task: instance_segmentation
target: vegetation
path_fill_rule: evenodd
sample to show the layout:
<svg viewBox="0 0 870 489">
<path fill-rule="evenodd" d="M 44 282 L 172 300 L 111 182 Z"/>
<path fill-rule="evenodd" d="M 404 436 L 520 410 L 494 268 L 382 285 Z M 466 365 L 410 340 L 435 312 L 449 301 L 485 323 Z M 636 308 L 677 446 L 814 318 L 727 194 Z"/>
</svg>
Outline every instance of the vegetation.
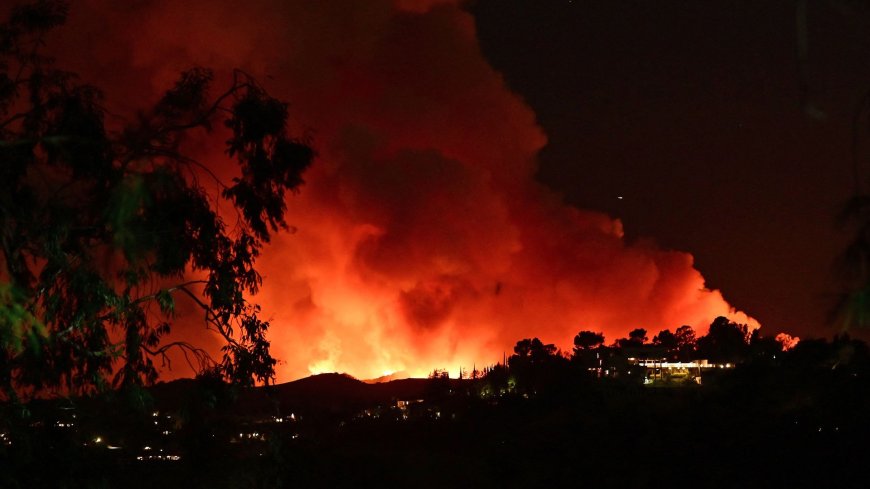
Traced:
<svg viewBox="0 0 870 489">
<path fill-rule="evenodd" d="M 757 334 L 743 341 L 745 355 L 734 369 L 711 369 L 701 385 L 685 383 L 676 388 L 644 388 L 636 375 L 597 376 L 581 365 L 587 352 L 611 353 L 604 364 L 618 366 L 619 347 L 598 345 L 566 355 L 537 339 L 520 340 L 507 365 L 491 366 L 480 379 L 449 379 L 439 370 L 429 378 L 368 385 L 342 375 L 328 374 L 278 386 L 243 390 L 238 398 L 215 403 L 205 400 L 213 390 L 200 382 L 186 381 L 158 385 L 154 393 L 160 416 L 170 412 L 176 421 L 153 424 L 151 413 L 107 427 L 117 418 L 99 404 L 77 404 L 85 445 L 66 428 L 31 427 L 31 437 L 14 438 L 14 446 L 0 445 L 0 487 L 152 487 L 156 485 L 203 487 L 351 487 L 385 485 L 401 487 L 511 487 L 581 485 L 600 488 L 719 487 L 864 487 L 863 466 L 853 462 L 868 454 L 866 439 L 870 426 L 866 413 L 870 406 L 870 350 L 865 343 L 840 335 L 831 340 L 804 340 L 786 352 Z M 115 452 L 93 442 L 98 427 L 107 438 L 125 446 Z M 136 455 L 158 451 L 179 456 L 179 460 L 136 460 Z M 722 328 L 743 329 L 719 319 Z M 51 472 L 35 470 L 45 463 L 54 468 Z M 175 431 L 168 437 L 159 433 L 166 426 Z M 650 352 L 661 351 L 650 342 Z"/>
<path fill-rule="evenodd" d="M 100 91 L 57 69 L 41 52 L 44 33 L 64 22 L 68 6 L 62 1 L 44 0 L 12 9 L 10 18 L 0 29 L 0 271 L 0 400 L 53 388 L 68 392 L 96 392 L 107 386 L 139 386 L 157 379 L 156 362 L 168 360 L 168 349 L 182 349 L 194 368 L 240 384 L 270 381 L 275 366 L 265 334 L 269 324 L 261 319 L 259 307 L 247 300 L 262 284 L 254 264 L 263 246 L 285 223 L 285 193 L 298 189 L 314 154 L 308 144 L 287 134 L 287 104 L 269 96 L 250 76 L 237 71 L 228 88 L 216 96 L 211 95 L 212 72 L 198 67 L 184 73 L 153 108 L 141 111 L 134 121 L 108 126 Z M 215 361 L 199 346 L 166 339 L 172 329 L 176 300 L 188 300 L 201 310 L 207 327 L 221 337 L 223 357 Z M 238 176 L 226 183 L 218 180 L 212 167 L 185 154 L 184 141 L 213 131 L 226 136 L 226 155 L 235 163 Z M 219 196 L 206 192 L 213 179 L 222 190 Z"/>
</svg>

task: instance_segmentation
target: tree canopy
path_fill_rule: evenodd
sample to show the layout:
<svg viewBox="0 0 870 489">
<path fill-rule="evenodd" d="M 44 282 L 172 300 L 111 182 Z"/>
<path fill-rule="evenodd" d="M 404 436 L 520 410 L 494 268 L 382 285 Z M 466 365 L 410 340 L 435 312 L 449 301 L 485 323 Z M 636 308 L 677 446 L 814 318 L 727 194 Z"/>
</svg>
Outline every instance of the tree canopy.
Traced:
<svg viewBox="0 0 870 489">
<path fill-rule="evenodd" d="M 725 362 L 735 363 L 745 358 L 748 352 L 748 329 L 746 325 L 734 323 L 725 317 L 719 316 L 711 324 L 707 335 L 697 339 L 697 353 L 702 357 L 718 363 Z"/>
<path fill-rule="evenodd" d="M 262 284 L 254 262 L 272 235 L 285 227 L 285 193 L 297 190 L 315 155 L 307 140 L 287 133 L 288 104 L 270 96 L 250 75 L 236 71 L 227 89 L 212 96 L 213 72 L 203 68 L 187 70 L 156 104 L 116 130 L 105 123 L 106 110 L 100 90 L 57 68 L 40 50 L 44 33 L 64 23 L 68 8 L 64 2 L 46 0 L 13 8 L 8 21 L 0 26 L 0 339 L 0 399 L 50 387 L 72 392 L 89 392 L 111 385 L 141 385 L 157 379 L 157 362 L 166 361 L 169 348 L 180 348 L 194 367 L 238 383 L 268 382 L 274 375 L 274 363 L 265 334 L 270 324 L 262 319 L 259 307 L 247 300 Z M 222 342 L 222 358 L 216 360 L 195 344 L 166 340 L 175 322 L 175 300 L 188 300 L 201 310 L 206 325 Z M 225 151 L 239 175 L 228 182 L 219 181 L 212 167 L 183 152 L 185 138 L 209 132 L 227 135 Z M 206 192 L 206 183 L 220 187 L 220 194 Z"/>
<path fill-rule="evenodd" d="M 621 348 L 637 348 L 643 346 L 648 340 L 646 328 L 637 328 L 630 331 L 627 338 L 620 338 L 615 341 L 614 346 Z"/>
<path fill-rule="evenodd" d="M 574 344 L 575 350 L 587 350 L 595 348 L 603 344 L 604 342 L 604 335 L 600 332 L 597 333 L 592 331 L 584 330 L 578 333 L 574 338 Z"/>
</svg>

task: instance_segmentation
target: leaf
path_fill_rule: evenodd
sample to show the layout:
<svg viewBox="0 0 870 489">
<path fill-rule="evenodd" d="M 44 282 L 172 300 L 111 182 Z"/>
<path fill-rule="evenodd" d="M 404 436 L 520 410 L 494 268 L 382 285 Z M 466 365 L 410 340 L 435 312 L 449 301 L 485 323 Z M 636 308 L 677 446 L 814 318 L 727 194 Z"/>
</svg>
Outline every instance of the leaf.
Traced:
<svg viewBox="0 0 870 489">
<path fill-rule="evenodd" d="M 168 289 L 162 289 L 156 293 L 156 299 L 158 303 L 162 313 L 166 315 L 174 315 L 175 306 L 174 299 L 171 293 Z"/>
</svg>

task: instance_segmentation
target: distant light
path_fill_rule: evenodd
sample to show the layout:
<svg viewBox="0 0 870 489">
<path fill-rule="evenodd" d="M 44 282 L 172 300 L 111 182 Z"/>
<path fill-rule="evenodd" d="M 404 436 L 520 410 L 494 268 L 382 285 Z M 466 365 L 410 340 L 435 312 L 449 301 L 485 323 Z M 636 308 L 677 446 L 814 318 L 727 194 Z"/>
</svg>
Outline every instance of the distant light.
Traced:
<svg viewBox="0 0 870 489">
<path fill-rule="evenodd" d="M 618 201 L 619 200 L 623 200 L 623 196 L 619 195 L 621 196 L 617 196 Z"/>
<path fill-rule="evenodd" d="M 102 442 L 102 438 L 99 436 L 98 436 L 94 438 L 94 443 L 100 443 Z"/>
</svg>

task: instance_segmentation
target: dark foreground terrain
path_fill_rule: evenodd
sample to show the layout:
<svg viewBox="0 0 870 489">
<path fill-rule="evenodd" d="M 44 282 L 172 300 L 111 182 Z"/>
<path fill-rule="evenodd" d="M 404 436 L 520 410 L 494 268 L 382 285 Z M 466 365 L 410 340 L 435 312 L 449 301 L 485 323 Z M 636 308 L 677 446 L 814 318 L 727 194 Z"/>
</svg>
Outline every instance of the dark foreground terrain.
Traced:
<svg viewBox="0 0 870 489">
<path fill-rule="evenodd" d="M 870 383 L 864 373 L 853 369 L 787 368 L 751 364 L 705 379 L 704 385 L 644 386 L 632 380 L 573 377 L 535 389 L 492 394 L 486 380 L 411 380 L 369 385 L 338 374 L 319 376 L 265 390 L 234 392 L 191 380 L 162 385 L 152 390 L 147 411 L 126 408 L 128 400 L 81 401 L 73 407 L 53 403 L 33 406 L 29 425 L 21 427 L 7 420 L 0 460 L 0 488 L 62 487 L 199 488 L 280 487 L 557 487 L 626 488 L 868 487 L 865 462 L 870 451 Z"/>
</svg>

